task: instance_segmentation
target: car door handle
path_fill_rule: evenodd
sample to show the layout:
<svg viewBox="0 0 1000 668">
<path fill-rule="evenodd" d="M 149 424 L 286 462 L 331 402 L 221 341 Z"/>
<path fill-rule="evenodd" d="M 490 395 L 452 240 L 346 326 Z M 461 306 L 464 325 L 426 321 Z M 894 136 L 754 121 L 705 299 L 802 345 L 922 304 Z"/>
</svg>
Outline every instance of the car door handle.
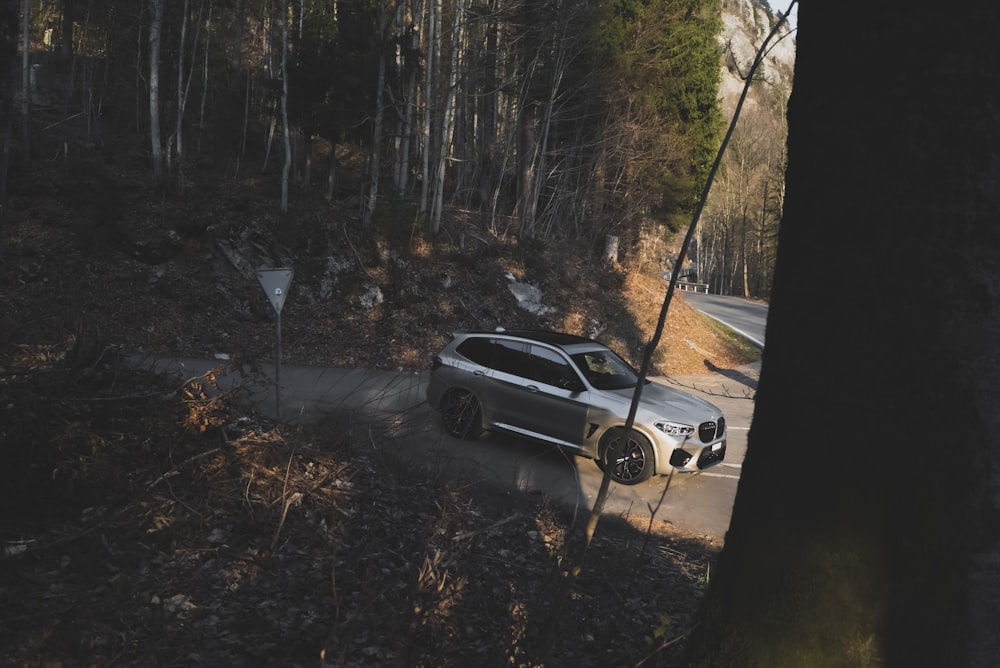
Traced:
<svg viewBox="0 0 1000 668">
<path fill-rule="evenodd" d="M 473 375 L 480 377 L 482 377 L 486 375 L 485 371 L 477 370 L 473 372 Z"/>
<path fill-rule="evenodd" d="M 537 386 L 533 385 L 526 385 L 525 388 L 526 389 L 530 392 L 536 393 L 539 392 L 539 388 Z"/>
</svg>

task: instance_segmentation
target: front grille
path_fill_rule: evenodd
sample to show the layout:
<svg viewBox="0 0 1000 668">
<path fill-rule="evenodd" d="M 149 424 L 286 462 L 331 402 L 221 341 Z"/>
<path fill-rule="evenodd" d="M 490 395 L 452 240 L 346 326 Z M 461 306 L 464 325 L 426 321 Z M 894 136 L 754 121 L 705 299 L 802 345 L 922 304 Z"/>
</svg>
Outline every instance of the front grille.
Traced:
<svg viewBox="0 0 1000 668">
<path fill-rule="evenodd" d="M 723 445 L 718 449 L 713 451 L 707 448 L 703 451 L 698 460 L 697 465 L 699 469 L 704 469 L 715 465 L 723 461 L 724 459 L 726 447 Z"/>
<path fill-rule="evenodd" d="M 721 417 L 716 421 L 708 421 L 700 424 L 698 430 L 700 440 L 705 443 L 710 442 L 722 436 L 725 431 L 725 418 Z"/>
</svg>

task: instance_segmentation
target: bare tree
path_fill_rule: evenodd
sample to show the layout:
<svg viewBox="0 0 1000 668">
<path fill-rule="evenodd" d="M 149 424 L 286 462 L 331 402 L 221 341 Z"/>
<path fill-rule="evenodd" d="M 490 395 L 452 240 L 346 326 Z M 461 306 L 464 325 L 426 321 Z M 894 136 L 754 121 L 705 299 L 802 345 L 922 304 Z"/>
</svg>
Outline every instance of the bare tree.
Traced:
<svg viewBox="0 0 1000 668">
<path fill-rule="evenodd" d="M 372 146 L 369 156 L 369 186 L 364 206 L 363 223 L 366 227 L 371 223 L 377 206 L 380 179 L 383 125 L 385 104 L 384 99 L 387 50 L 388 35 L 392 24 L 391 15 L 386 4 L 394 0 L 383 0 L 380 4 L 379 29 L 378 72 L 376 87 L 375 107 L 373 123 Z"/>
<path fill-rule="evenodd" d="M 437 164 L 434 173 L 434 187 L 430 218 L 432 232 L 436 233 L 440 227 L 442 218 L 445 180 L 447 175 L 446 170 L 446 163 L 453 130 L 455 98 L 458 83 L 459 53 L 461 42 L 461 22 L 464 9 L 464 0 L 456 0 L 452 30 L 451 55 L 447 87 L 444 94 L 444 107 L 435 154 L 437 158 Z"/>
<path fill-rule="evenodd" d="M 406 3 L 400 3 L 397 13 L 397 29 L 403 47 L 396 67 L 402 76 L 398 114 L 399 118 L 399 135 L 394 174 L 397 196 L 403 196 L 410 185 L 411 149 L 415 149 L 414 140 L 414 130 L 418 89 L 418 83 L 420 43 L 420 27 L 423 21 L 424 5 L 423 0 L 414 0 L 408 14 Z"/>
<path fill-rule="evenodd" d="M 150 51 L 149 74 L 149 90 L 150 134 L 152 163 L 154 176 L 158 179 L 163 178 L 163 149 L 161 136 L 160 93 L 160 54 L 164 4 L 164 0 L 151 0 L 151 12 L 149 42 Z"/>
<path fill-rule="evenodd" d="M 706 216 L 707 225 L 701 236 L 702 245 L 699 249 L 703 278 L 714 285 L 719 292 L 747 296 L 763 296 L 757 288 L 765 283 L 762 274 L 770 275 L 773 270 L 770 262 L 780 213 L 780 193 L 784 175 L 784 130 L 776 126 L 772 114 L 760 110 L 759 105 L 743 115 L 741 123 L 734 134 L 724 161 L 724 169 L 717 178 Z"/>
<path fill-rule="evenodd" d="M 211 38 L 213 6 L 213 0 L 209 0 L 208 12 L 205 22 L 205 43 L 203 52 L 202 75 L 202 85 L 197 136 L 197 152 L 200 153 L 201 149 L 201 144 L 206 122 L 206 105 L 208 97 L 209 75 L 209 57 L 211 45 L 210 36 Z"/>
<path fill-rule="evenodd" d="M 176 157 L 177 181 L 179 190 L 183 190 L 185 181 L 183 170 L 185 156 L 184 152 L 183 133 L 186 108 L 189 97 L 191 81 L 194 77 L 195 60 L 202 26 L 202 16 L 204 12 L 204 1 L 200 4 L 197 18 L 194 22 L 196 28 L 191 47 L 191 59 L 189 71 L 185 73 L 185 58 L 187 46 L 187 29 L 190 21 L 189 0 L 184 0 L 181 15 L 180 41 L 178 50 L 177 75 L 177 102 L 176 107 L 175 130 L 173 136 Z M 206 41 L 206 58 L 207 56 L 207 39 Z"/>
<path fill-rule="evenodd" d="M 282 44 L 281 67 L 281 81 L 282 87 L 280 99 L 284 150 L 284 160 L 282 172 L 281 191 L 281 212 L 287 212 L 289 205 L 289 178 L 292 162 L 292 156 L 290 132 L 288 113 L 288 49 L 289 27 L 289 9 L 288 0 L 284 0 L 282 7 Z"/>
<path fill-rule="evenodd" d="M 424 86 L 424 109 L 422 135 L 423 142 L 422 167 L 422 176 L 419 211 L 427 215 L 432 180 L 430 171 L 432 167 L 431 158 L 433 120 L 433 110 L 436 99 L 434 93 L 440 79 L 440 51 L 439 38 L 441 31 L 441 0 L 428 0 L 428 20 L 427 63 Z"/>
<path fill-rule="evenodd" d="M 23 9 L 22 38 L 22 89 L 21 112 L 21 128 L 23 160 L 29 162 L 31 157 L 30 132 L 30 121 L 31 82 L 30 69 L 31 65 L 30 58 L 30 23 L 31 11 L 30 0 L 24 0 Z"/>
</svg>

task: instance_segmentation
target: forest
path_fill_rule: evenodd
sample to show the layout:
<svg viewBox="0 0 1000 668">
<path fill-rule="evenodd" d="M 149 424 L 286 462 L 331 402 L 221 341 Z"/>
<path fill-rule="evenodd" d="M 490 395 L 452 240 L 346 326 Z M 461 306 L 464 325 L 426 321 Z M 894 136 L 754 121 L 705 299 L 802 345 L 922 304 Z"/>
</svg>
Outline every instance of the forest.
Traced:
<svg viewBox="0 0 1000 668">
<path fill-rule="evenodd" d="M 253 277 L 254 266 L 294 266 L 295 276 L 283 313 L 286 363 L 394 372 L 410 383 L 452 329 L 519 325 L 557 328 L 599 337 L 635 359 L 652 331 L 677 233 L 687 225 L 730 114 L 719 89 L 726 76 L 746 71 L 745 57 L 718 40 L 724 17 L 714 2 L 320 1 L 9 0 L 2 7 L 3 206 L 0 213 L 0 597 L 9 603 L 0 626 L 1 662 L 46 665 L 437 665 L 677 665 L 720 546 L 680 530 L 669 518 L 639 513 L 604 521 L 564 614 L 555 588 L 579 539 L 580 513 L 540 495 L 514 495 L 432 461 L 407 459 L 413 441 L 438 439 L 437 424 L 411 413 L 374 421 L 359 411 L 334 410 L 317 425 L 280 425 L 246 409 L 245 395 L 272 381 L 261 369 L 273 358 L 274 314 Z M 739 128 L 729 147 L 746 168 L 726 165 L 703 223 L 694 279 L 766 297 L 781 195 L 782 143 L 769 120 Z M 729 370 L 758 354 L 676 301 L 655 365 L 658 373 L 704 372 L 707 360 Z M 176 379 L 125 364 L 158 353 L 220 360 L 219 371 Z M 506 288 L 514 280 L 540 287 L 552 314 L 526 315 Z M 236 368 L 251 380 L 233 392 L 219 392 L 216 375 Z M 778 156 L 755 164 L 756 149 L 771 145 Z M 770 194 L 744 203 L 740 191 Z"/>
<path fill-rule="evenodd" d="M 18 665 L 659 666 L 994 666 L 1000 651 L 996 622 L 1000 588 L 1000 308 L 999 70 L 994 45 L 1000 14 L 996 0 L 971 0 L 958 11 L 903 0 L 803 3 L 796 40 L 795 88 L 788 102 L 787 178 L 782 184 L 725 166 L 732 200 L 707 207 L 698 257 L 711 246 L 729 260 L 717 274 L 698 261 L 699 279 L 769 295 L 767 342 L 730 525 L 721 550 L 663 527 L 604 520 L 569 597 L 556 597 L 580 523 L 573 512 L 540 496 L 492 496 L 490 487 L 394 458 L 384 444 L 408 442 L 407 417 L 377 427 L 343 412 L 301 431 L 253 419 L 212 393 L 212 374 L 177 382 L 113 366 L 102 348 L 82 344 L 130 327 L 130 343 L 193 351 L 241 350 L 241 367 L 253 372 L 272 314 L 206 269 L 239 264 L 229 241 L 265 252 L 261 229 L 299 259 L 287 320 L 331 329 L 288 332 L 299 356 L 313 355 L 323 342 L 348 343 L 405 372 L 414 337 L 458 321 L 486 326 L 510 320 L 514 306 L 473 298 L 551 268 L 575 312 L 559 312 L 560 326 L 609 338 L 617 326 L 642 339 L 641 322 L 583 300 L 663 270 L 665 253 L 646 244 L 682 226 L 726 117 L 715 91 L 745 63 L 714 39 L 727 17 L 709 2 L 483 3 L 201 3 L 5 2 L 0 7 L 4 189 L 0 337 L 2 596 L 6 604 L 0 636 L 5 662 Z M 306 284 L 314 254 L 332 272 L 348 264 L 385 291 L 353 293 L 340 282 Z M 758 223 L 782 204 L 773 286 L 755 276 L 746 248 L 769 246 L 774 231 Z M 342 252 L 325 256 L 297 235 L 311 225 L 341 243 Z M 750 167 L 765 134 L 748 133 L 731 145 Z M 421 282 L 411 273 L 419 255 L 437 263 Z M 599 264 L 611 237 L 619 238 L 618 263 Z M 306 361 L 366 366 L 374 357 Z M 431 302 L 418 320 L 397 306 Z M 740 201 L 741 184 L 766 197 Z M 427 298 L 434 283 L 456 294 Z M 662 280 L 635 291 L 662 295 Z M 221 323 L 222 336 L 207 341 L 208 326 Z"/>
<path fill-rule="evenodd" d="M 182 198 L 192 184 L 257 177 L 280 181 L 280 210 L 287 213 L 290 199 L 315 198 L 350 202 L 359 229 L 403 228 L 454 244 L 560 240 L 653 272 L 669 269 L 673 234 L 688 224 L 727 121 L 720 96 L 720 64 L 737 77 L 749 64 L 721 42 L 721 4 L 715 0 L 590 0 L 578 3 L 528 0 L 211 0 L 120 2 L 109 0 L 8 0 L 8 29 L 17 24 L 30 45 L 7 65 L 4 185 L 30 163 L 122 149 L 173 197 Z M 756 85 L 761 109 L 744 124 L 705 220 L 691 275 L 719 292 L 767 298 L 782 197 L 785 86 L 774 86 L 764 74 Z M 743 3 L 727 2 L 725 9 L 739 16 Z M 472 224 L 468 230 L 454 227 L 457 217 Z"/>
</svg>

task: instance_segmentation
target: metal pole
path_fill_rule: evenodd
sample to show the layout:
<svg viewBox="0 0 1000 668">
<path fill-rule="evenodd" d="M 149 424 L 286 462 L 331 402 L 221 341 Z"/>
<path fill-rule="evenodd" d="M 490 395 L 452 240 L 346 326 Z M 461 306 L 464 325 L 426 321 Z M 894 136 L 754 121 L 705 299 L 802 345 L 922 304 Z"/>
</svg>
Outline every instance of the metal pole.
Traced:
<svg viewBox="0 0 1000 668">
<path fill-rule="evenodd" d="M 282 353 L 281 352 L 281 313 L 278 309 L 276 318 L 277 332 L 276 365 L 275 378 L 276 410 L 276 420 L 280 422 L 281 416 L 281 401 L 280 396 L 281 386 L 280 382 L 281 362 Z"/>
</svg>

